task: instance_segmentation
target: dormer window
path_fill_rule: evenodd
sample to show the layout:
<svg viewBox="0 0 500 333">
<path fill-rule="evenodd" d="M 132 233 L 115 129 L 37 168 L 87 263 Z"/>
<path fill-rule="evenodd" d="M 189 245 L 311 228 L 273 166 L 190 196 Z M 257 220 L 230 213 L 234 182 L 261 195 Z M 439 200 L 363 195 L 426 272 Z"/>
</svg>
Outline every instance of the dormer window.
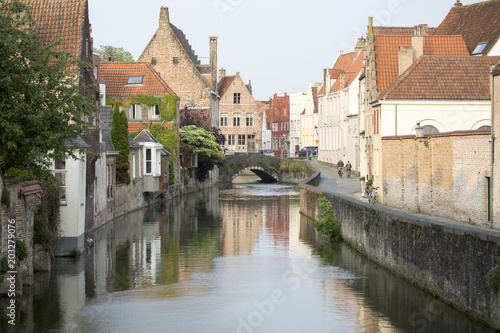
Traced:
<svg viewBox="0 0 500 333">
<path fill-rule="evenodd" d="M 142 84 L 143 82 L 143 76 L 129 76 L 128 80 L 127 85 L 133 85 Z"/>
<path fill-rule="evenodd" d="M 482 54 L 484 50 L 488 44 L 488 42 L 480 42 L 476 47 L 472 53 L 471 55 L 478 55 Z"/>
</svg>

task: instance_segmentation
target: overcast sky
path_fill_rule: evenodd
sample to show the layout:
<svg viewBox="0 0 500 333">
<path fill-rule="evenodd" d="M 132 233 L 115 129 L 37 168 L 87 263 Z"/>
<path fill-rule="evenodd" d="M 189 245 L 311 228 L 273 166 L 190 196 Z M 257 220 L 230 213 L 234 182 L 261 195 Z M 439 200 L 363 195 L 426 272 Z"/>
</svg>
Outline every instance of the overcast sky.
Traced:
<svg viewBox="0 0 500 333">
<path fill-rule="evenodd" d="M 209 50 L 209 36 L 218 36 L 218 68 L 225 68 L 228 76 L 239 72 L 245 82 L 252 81 L 253 93 L 256 100 L 266 100 L 277 92 L 280 96 L 285 93 L 306 92 L 309 82 L 321 82 L 323 69 L 333 65 L 341 49 L 345 52 L 352 52 L 357 38 L 365 35 L 369 16 L 374 17 L 374 24 L 381 26 L 412 26 L 425 23 L 432 27 L 437 27 L 457 0 L 357 0 L 353 1 L 321 0 L 105 0 L 89 0 L 90 19 L 95 46 L 108 45 L 125 48 L 137 60 L 157 29 L 161 5 L 169 7 L 170 21 L 185 33 L 199 59 L 204 63 L 208 62 Z M 477 0 L 461 0 L 463 5 L 481 2 Z"/>
</svg>

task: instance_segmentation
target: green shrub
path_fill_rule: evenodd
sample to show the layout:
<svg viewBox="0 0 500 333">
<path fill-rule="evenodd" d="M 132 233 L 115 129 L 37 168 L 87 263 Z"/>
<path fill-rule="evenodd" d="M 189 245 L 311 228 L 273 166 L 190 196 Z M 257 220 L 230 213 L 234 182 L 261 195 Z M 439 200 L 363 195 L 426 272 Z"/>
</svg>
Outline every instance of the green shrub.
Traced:
<svg viewBox="0 0 500 333">
<path fill-rule="evenodd" d="M 500 266 L 498 265 L 497 265 L 489 271 L 486 278 L 487 280 L 487 284 L 491 287 L 497 291 L 499 290 L 500 286 Z"/>
<path fill-rule="evenodd" d="M 328 237 L 330 241 L 339 240 L 341 237 L 341 231 L 340 220 L 335 217 L 333 208 L 329 200 L 324 197 L 320 197 L 318 201 L 321 211 L 318 215 L 319 220 L 314 223 L 316 230 L 321 233 Z"/>
<path fill-rule="evenodd" d="M 24 242 L 18 239 L 17 239 L 15 243 L 16 245 L 16 253 L 17 257 L 19 260 L 20 261 L 24 260 L 27 257 L 28 253 L 27 248 Z"/>
</svg>

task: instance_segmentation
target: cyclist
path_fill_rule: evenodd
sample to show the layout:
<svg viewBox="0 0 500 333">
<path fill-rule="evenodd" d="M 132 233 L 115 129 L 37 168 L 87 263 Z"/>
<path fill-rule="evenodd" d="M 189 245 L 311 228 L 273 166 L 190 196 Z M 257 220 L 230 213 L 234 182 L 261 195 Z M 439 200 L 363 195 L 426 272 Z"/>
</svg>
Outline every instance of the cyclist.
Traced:
<svg viewBox="0 0 500 333">
<path fill-rule="evenodd" d="M 339 177 L 342 178 L 344 163 L 341 158 L 337 164 Z"/>
<path fill-rule="evenodd" d="M 346 166 L 347 172 L 347 178 L 350 178 L 351 174 L 351 172 L 352 166 L 350 162 L 348 161 Z"/>
</svg>

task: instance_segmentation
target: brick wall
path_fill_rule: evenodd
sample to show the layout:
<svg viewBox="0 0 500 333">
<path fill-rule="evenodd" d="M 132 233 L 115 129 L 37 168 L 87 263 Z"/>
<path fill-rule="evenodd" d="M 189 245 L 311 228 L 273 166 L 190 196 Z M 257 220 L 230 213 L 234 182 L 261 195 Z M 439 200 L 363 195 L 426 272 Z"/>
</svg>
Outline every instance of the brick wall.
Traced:
<svg viewBox="0 0 500 333">
<path fill-rule="evenodd" d="M 399 207 L 405 210 L 439 216 L 477 225 L 481 225 L 488 220 L 488 178 L 490 174 L 490 135 L 486 132 L 455 132 L 446 134 L 440 134 L 427 138 L 417 139 L 413 136 L 399 137 L 387 137 L 383 139 L 383 181 L 384 203 L 390 206 Z M 495 227 L 500 229 L 499 223 Z"/>
</svg>

